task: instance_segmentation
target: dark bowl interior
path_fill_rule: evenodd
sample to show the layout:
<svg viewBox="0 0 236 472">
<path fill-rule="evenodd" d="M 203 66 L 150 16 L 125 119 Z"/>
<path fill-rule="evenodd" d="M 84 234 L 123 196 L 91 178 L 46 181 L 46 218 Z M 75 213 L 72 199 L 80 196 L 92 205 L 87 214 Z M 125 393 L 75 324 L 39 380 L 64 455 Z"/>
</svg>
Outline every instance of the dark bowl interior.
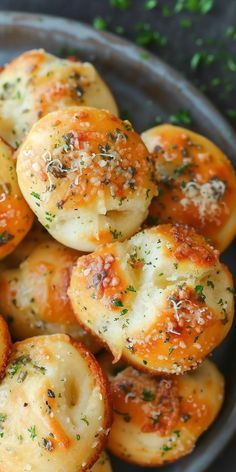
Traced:
<svg viewBox="0 0 236 472">
<path fill-rule="evenodd" d="M 94 63 L 110 86 L 117 100 L 121 113 L 130 112 L 132 121 L 138 132 L 154 125 L 155 116 L 160 116 L 165 120 L 180 109 L 190 110 L 193 121 L 191 128 L 209 137 L 225 151 L 236 164 L 236 135 L 224 119 L 210 103 L 194 88 L 177 73 L 155 57 L 151 56 L 146 60 L 141 57 L 141 49 L 117 37 L 107 33 L 100 33 L 85 25 L 68 20 L 46 16 L 41 16 L 19 13 L 0 13 L 0 64 L 4 63 L 24 50 L 42 47 L 51 52 L 59 55 L 64 47 L 67 51 L 76 50 L 80 58 Z M 203 435 L 193 453 L 184 459 L 174 464 L 163 468 L 167 472 L 199 472 L 204 471 L 222 449 L 236 429 L 236 376 L 232 375 L 235 366 L 236 346 L 234 341 L 235 329 L 233 329 L 223 344 L 216 350 L 212 357 L 226 377 L 226 399 L 220 415 L 208 432 Z M 113 459 L 114 471 L 132 472 L 145 470 Z M 235 245 L 229 249 L 223 254 L 222 259 L 235 273 Z"/>
</svg>

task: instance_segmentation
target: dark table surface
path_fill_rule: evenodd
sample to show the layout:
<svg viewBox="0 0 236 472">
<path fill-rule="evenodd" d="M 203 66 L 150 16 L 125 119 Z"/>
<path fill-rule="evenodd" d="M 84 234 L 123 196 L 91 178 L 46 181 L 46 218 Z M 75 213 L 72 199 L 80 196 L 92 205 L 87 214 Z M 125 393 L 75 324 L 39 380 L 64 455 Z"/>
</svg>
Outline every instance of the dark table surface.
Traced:
<svg viewBox="0 0 236 472">
<path fill-rule="evenodd" d="M 76 19 L 80 21 L 94 24 L 101 29 L 106 29 L 121 35 L 146 47 L 177 69 L 206 94 L 226 117 L 236 126 L 236 0 L 121 0 L 0 0 L 0 10 L 11 10 L 50 14 Z M 236 472 L 236 436 L 207 472 Z M 123 10 L 111 4 L 123 5 Z"/>
</svg>

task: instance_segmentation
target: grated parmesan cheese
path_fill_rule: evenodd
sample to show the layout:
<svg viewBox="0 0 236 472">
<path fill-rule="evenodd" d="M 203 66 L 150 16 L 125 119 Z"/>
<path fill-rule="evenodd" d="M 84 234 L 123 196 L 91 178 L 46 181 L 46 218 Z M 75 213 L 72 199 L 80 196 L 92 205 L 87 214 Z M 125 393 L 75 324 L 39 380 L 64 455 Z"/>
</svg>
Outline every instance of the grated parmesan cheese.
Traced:
<svg viewBox="0 0 236 472">
<path fill-rule="evenodd" d="M 222 181 L 215 178 L 203 184 L 193 181 L 188 182 L 182 190 L 185 196 L 184 198 L 180 200 L 181 205 L 186 209 L 192 204 L 198 209 L 200 218 L 203 224 L 206 218 L 212 221 L 216 221 L 219 217 L 222 210 L 222 203 L 220 206 L 219 202 L 224 195 L 226 188 L 226 184 Z"/>
</svg>

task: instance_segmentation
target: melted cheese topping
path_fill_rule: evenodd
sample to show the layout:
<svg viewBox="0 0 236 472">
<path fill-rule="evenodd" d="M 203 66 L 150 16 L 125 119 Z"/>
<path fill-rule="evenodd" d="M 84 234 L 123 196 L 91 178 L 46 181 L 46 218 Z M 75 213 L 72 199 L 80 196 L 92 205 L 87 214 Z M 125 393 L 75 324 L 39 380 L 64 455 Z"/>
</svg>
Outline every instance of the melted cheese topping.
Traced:
<svg viewBox="0 0 236 472">
<path fill-rule="evenodd" d="M 193 204 L 197 208 L 199 212 L 199 217 L 204 225 L 207 221 L 215 223 L 217 225 L 221 225 L 220 218 L 223 204 L 219 201 L 223 198 L 226 190 L 226 184 L 222 181 L 217 179 L 213 179 L 208 182 L 203 184 L 200 184 L 194 181 L 189 181 L 183 189 L 184 197 L 180 200 L 180 204 L 182 205 L 185 210 Z"/>
</svg>

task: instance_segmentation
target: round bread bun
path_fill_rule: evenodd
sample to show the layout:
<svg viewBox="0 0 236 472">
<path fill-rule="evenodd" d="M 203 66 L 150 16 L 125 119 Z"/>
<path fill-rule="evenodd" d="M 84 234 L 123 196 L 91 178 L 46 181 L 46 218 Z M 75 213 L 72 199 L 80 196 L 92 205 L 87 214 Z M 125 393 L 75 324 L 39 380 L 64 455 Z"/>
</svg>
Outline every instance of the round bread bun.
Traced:
<svg viewBox="0 0 236 472">
<path fill-rule="evenodd" d="M 27 258 L 22 262 L 18 268 L 3 270 L 0 274 L 0 311 L 9 323 L 9 327 L 12 335 L 15 340 L 19 340 L 38 335 L 47 334 L 66 333 L 81 341 L 94 352 L 98 351 L 100 347 L 95 339 L 81 328 L 73 311 L 67 294 L 72 268 L 80 254 L 76 251 L 65 247 L 53 240 L 48 240 L 48 242 L 41 243 L 35 247 Z"/>
<path fill-rule="evenodd" d="M 194 447 L 197 440 L 202 433 L 207 430 L 218 414 L 223 402 L 224 394 L 224 381 L 223 377 L 215 365 L 211 361 L 206 361 L 196 370 L 181 376 L 175 376 L 167 377 L 163 376 L 153 377 L 143 373 L 133 368 L 118 364 L 119 369 L 111 363 L 110 355 L 101 357 L 101 365 L 109 376 L 114 416 L 114 420 L 108 442 L 108 447 L 111 452 L 122 459 L 140 466 L 157 466 L 172 462 L 190 453 Z"/>
<path fill-rule="evenodd" d="M 32 253 L 33 249 L 37 247 L 40 243 L 47 243 L 53 241 L 53 240 L 45 228 L 36 220 L 35 220 L 32 227 L 25 237 L 12 253 L 8 257 L 4 259 L 5 268 L 18 268 L 21 263 Z"/>
<path fill-rule="evenodd" d="M 30 471 L 35 472 L 45 471 L 50 472 L 75 472 L 90 469 L 98 458 L 105 444 L 111 423 L 111 414 L 106 381 L 96 360 L 83 345 L 64 334 L 34 337 L 15 344 L 5 376 L 0 385 L 1 413 L 0 472 Z"/>
<path fill-rule="evenodd" d="M 155 174 L 158 183 L 159 191 L 158 197 L 154 198 L 149 210 L 149 217 L 147 222 L 151 224 L 168 223 L 180 223 L 195 227 L 198 232 L 209 238 L 221 252 L 230 244 L 236 234 L 236 177 L 235 172 L 230 162 L 220 149 L 205 137 L 183 128 L 165 124 L 148 130 L 142 134 L 142 138 L 154 160 Z"/>
<path fill-rule="evenodd" d="M 171 374 L 179 374 L 196 367 L 225 337 L 231 327 L 233 319 L 233 289 L 232 278 L 226 267 L 219 262 L 218 251 L 210 246 L 205 239 L 187 226 L 160 225 L 136 234 L 129 241 L 104 245 L 95 252 L 79 258 L 72 272 L 69 294 L 75 314 L 83 325 L 102 340 L 113 354 L 115 363 L 122 357 L 129 363 L 152 373 L 165 372 Z"/>
<path fill-rule="evenodd" d="M 106 452 L 103 452 L 102 454 L 93 467 L 92 466 L 91 472 L 112 472 L 112 468 L 111 465 L 110 460 Z"/>
<path fill-rule="evenodd" d="M 7 324 L 3 317 L 0 314 L 0 379 L 4 376 L 6 368 L 9 358 L 11 351 L 12 346 L 10 334 Z"/>
<path fill-rule="evenodd" d="M 33 214 L 22 195 L 18 185 L 12 148 L 10 147 L 0 138 L 0 167 L 1 171 L 0 180 L 0 260 L 2 259 L 12 252 L 28 232 L 33 222 Z"/>
<path fill-rule="evenodd" d="M 47 53 L 42 48 L 25 52 L 6 65 L 0 76 L 0 127 L 3 138 L 14 147 L 18 147 L 23 138 L 38 119 L 52 111 L 71 106 L 85 105 L 108 109 L 114 114 L 118 113 L 117 107 L 111 92 L 92 64 L 86 62 L 74 61 L 59 58 Z"/>
<path fill-rule="evenodd" d="M 152 169 L 148 152 L 141 139 L 128 122 L 119 119 L 107 111 L 86 107 L 72 107 L 49 114 L 37 122 L 33 127 L 19 150 L 17 162 L 17 169 L 19 184 L 26 199 L 40 221 L 54 238 L 65 245 L 81 251 L 92 251 L 100 244 L 116 240 L 123 240 L 137 231 L 147 215 L 150 202 L 156 191 L 156 187 L 152 181 Z"/>
</svg>

